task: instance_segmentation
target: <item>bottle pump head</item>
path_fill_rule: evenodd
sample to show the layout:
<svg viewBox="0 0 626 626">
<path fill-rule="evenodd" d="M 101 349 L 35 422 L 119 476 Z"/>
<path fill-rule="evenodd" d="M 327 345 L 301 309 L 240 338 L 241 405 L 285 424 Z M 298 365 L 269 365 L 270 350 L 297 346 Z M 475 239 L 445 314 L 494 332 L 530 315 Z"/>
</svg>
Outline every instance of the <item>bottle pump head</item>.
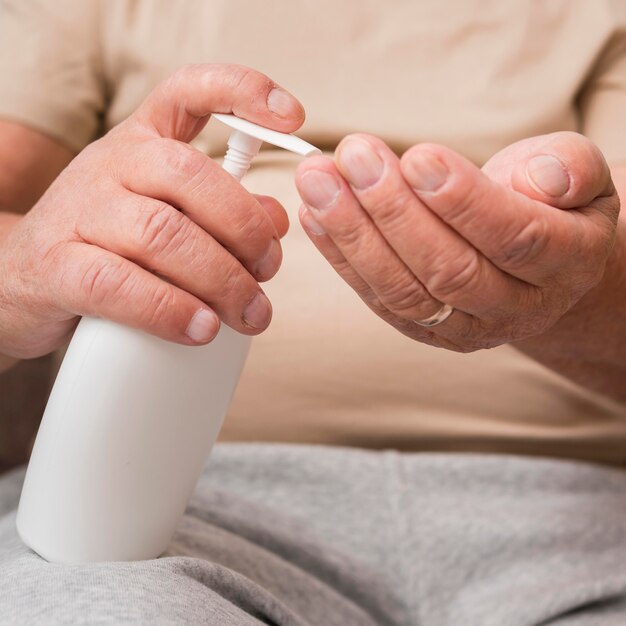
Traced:
<svg viewBox="0 0 626 626">
<path fill-rule="evenodd" d="M 233 129 L 228 141 L 228 149 L 224 158 L 223 168 L 231 174 L 239 182 L 248 170 L 253 159 L 257 154 L 264 141 L 273 145 L 306 157 L 322 153 L 318 148 L 293 135 L 279 132 L 258 125 L 230 114 L 218 114 L 214 113 L 213 117 Z"/>
</svg>

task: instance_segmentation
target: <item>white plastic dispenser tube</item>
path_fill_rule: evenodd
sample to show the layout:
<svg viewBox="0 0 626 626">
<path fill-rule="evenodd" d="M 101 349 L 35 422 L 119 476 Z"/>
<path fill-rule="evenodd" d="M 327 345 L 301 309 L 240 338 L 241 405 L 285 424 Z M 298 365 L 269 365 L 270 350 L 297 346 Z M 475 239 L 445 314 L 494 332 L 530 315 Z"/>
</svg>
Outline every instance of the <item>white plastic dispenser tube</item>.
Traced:
<svg viewBox="0 0 626 626">
<path fill-rule="evenodd" d="M 166 549 L 221 427 L 244 364 L 251 339 L 223 324 L 215 340 L 204 346 L 190 347 L 167 342 L 144 332 L 101 319 L 83 318 L 77 327 L 52 390 L 29 463 L 17 515 L 17 529 L 23 541 L 42 557 L 52 562 L 73 563 L 140 560 L 158 557 Z M 264 141 L 308 157 L 320 151 L 297 137 L 272 131 L 233 116 L 217 114 L 213 116 L 233 128 L 223 167 L 240 181 Z"/>
</svg>

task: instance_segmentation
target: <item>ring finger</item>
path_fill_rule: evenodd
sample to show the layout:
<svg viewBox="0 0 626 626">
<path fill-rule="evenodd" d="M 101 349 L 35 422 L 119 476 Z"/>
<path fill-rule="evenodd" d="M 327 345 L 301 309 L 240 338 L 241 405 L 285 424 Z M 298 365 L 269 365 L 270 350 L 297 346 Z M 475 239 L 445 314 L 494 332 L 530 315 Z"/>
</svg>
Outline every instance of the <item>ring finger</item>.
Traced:
<svg viewBox="0 0 626 626">
<path fill-rule="evenodd" d="M 473 330 L 477 322 L 476 318 L 460 311 L 455 312 L 454 317 L 445 321 L 445 328 L 427 328 L 419 325 L 413 320 L 404 319 L 395 315 L 385 307 L 371 287 L 355 270 L 335 244 L 331 238 L 315 219 L 306 205 L 302 205 L 299 212 L 301 224 L 315 246 L 347 284 L 356 292 L 363 301 L 375 314 L 401 332 L 411 338 L 430 345 L 460 351 L 464 349 L 458 339 L 460 337 L 468 337 L 474 334 Z"/>
</svg>

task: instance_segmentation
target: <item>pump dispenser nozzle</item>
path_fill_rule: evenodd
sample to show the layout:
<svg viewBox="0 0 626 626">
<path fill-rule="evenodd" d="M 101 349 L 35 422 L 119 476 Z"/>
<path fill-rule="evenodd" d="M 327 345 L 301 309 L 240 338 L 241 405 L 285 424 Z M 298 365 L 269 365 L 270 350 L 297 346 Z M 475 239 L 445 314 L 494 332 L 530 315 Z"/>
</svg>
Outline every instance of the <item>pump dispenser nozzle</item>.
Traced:
<svg viewBox="0 0 626 626">
<path fill-rule="evenodd" d="M 306 157 L 322 153 L 319 149 L 294 135 L 283 133 L 266 128 L 229 114 L 212 114 L 216 119 L 233 129 L 228 141 L 228 148 L 223 163 L 223 168 L 231 174 L 239 182 L 248 170 L 252 161 L 257 154 L 263 142 L 265 142 Z"/>
</svg>

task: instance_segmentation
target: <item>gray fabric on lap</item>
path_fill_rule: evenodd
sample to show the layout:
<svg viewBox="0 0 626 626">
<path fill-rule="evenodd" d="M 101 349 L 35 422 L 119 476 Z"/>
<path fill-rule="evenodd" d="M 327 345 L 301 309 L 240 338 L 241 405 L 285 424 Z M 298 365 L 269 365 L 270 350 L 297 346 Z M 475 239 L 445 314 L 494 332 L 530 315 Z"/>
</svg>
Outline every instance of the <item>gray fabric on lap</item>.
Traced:
<svg viewBox="0 0 626 626">
<path fill-rule="evenodd" d="M 445 454 L 406 454 L 311 446 L 243 444 L 217 445 L 166 555 L 153 561 L 69 566 L 47 563 L 22 545 L 14 529 L 14 518 L 23 472 L 19 470 L 0 478 L 0 624 L 74 624 L 349 625 L 391 624 L 487 626 L 623 626 L 626 622 L 626 472 L 589 464 L 499 455 Z"/>
</svg>

